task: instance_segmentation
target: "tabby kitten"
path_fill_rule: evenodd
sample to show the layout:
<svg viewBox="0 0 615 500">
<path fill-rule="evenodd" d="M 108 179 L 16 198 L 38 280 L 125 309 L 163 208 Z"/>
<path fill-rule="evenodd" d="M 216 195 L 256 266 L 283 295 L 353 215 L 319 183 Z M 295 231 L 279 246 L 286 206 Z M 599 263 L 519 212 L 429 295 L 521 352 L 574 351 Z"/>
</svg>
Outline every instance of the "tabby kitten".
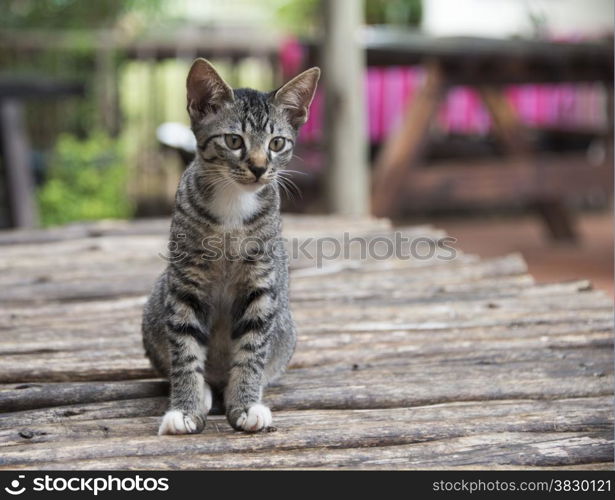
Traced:
<svg viewBox="0 0 615 500">
<path fill-rule="evenodd" d="M 270 410 L 261 403 L 263 388 L 285 369 L 294 350 L 296 333 L 288 301 L 288 256 L 279 243 L 281 227 L 279 210 L 281 171 L 291 158 L 299 126 L 306 122 L 320 73 L 318 68 L 310 68 L 274 92 L 265 93 L 250 89 L 231 89 L 207 60 L 196 59 L 187 77 L 187 106 L 198 147 L 196 158 L 182 175 L 177 192 L 170 233 L 170 246 L 174 250 L 166 269 L 158 279 L 144 309 L 142 328 L 145 351 L 155 369 L 170 380 L 170 406 L 160 425 L 159 434 L 201 433 L 214 396 L 221 395 L 228 420 L 233 429 L 254 432 L 267 428 L 273 422 Z"/>
</svg>

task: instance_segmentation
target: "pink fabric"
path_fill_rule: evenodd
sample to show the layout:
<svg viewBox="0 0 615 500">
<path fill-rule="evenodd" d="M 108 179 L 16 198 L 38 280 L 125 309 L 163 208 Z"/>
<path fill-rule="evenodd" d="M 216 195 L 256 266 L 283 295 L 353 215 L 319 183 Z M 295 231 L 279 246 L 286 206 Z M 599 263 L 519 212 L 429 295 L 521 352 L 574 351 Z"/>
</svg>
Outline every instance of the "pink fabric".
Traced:
<svg viewBox="0 0 615 500">
<path fill-rule="evenodd" d="M 522 122 L 531 127 L 549 127 L 599 130 L 606 126 L 606 92 L 600 83 L 565 84 L 517 85 L 508 87 L 505 94 L 517 112 Z M 367 130 L 370 141 L 379 143 L 394 128 L 422 82 L 423 70 L 419 67 L 374 67 L 367 70 L 365 93 L 368 117 Z M 450 90 L 438 115 L 438 126 L 445 132 L 483 135 L 489 132 L 491 124 L 489 115 L 475 90 L 465 87 L 455 87 Z M 309 142 L 322 140 L 322 115 L 323 101 L 321 92 L 317 92 L 308 121 L 301 131 L 300 140 Z M 282 47 L 281 56 L 283 71 L 286 76 L 296 74 L 302 66 L 303 50 L 296 41 L 290 41 Z"/>
</svg>

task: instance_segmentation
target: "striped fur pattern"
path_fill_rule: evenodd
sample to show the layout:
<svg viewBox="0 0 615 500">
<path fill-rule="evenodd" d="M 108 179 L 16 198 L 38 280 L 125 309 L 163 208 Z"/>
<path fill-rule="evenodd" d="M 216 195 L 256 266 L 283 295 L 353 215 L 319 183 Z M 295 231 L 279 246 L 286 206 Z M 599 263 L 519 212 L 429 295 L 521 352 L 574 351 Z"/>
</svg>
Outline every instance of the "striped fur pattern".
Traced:
<svg viewBox="0 0 615 500">
<path fill-rule="evenodd" d="M 178 187 L 171 227 L 169 264 L 157 281 L 144 309 L 142 328 L 145 351 L 155 369 L 170 380 L 170 403 L 159 430 L 159 434 L 181 434 L 201 432 L 216 395 L 221 397 L 229 423 L 237 430 L 253 432 L 267 428 L 272 422 L 271 411 L 261 403 L 263 388 L 284 370 L 294 350 L 296 333 L 288 301 L 288 259 L 281 243 L 280 199 L 279 188 L 285 166 L 291 157 L 299 126 L 305 122 L 319 76 L 318 68 L 309 69 L 275 92 L 264 93 L 249 89 L 231 89 L 207 61 L 198 58 L 193 65 L 187 80 L 188 109 L 198 146 L 196 158 L 183 174 Z"/>
</svg>

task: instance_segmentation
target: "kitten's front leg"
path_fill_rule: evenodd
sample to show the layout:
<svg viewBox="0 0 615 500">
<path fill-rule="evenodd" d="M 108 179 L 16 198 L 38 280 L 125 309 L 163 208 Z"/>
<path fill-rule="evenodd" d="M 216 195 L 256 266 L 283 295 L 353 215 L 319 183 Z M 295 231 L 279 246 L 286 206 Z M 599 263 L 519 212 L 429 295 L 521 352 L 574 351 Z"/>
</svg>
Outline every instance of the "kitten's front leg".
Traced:
<svg viewBox="0 0 615 500">
<path fill-rule="evenodd" d="M 227 418 L 233 429 L 251 432 L 257 432 L 270 426 L 272 422 L 271 410 L 267 407 L 261 404 L 266 357 L 272 324 L 275 318 L 276 308 L 274 293 L 271 288 L 256 287 L 248 289 L 235 303 L 233 308 L 232 351 L 232 360 L 229 378 L 224 396 Z"/>
<path fill-rule="evenodd" d="M 206 416 L 212 406 L 212 397 L 211 390 L 204 378 L 204 372 L 208 332 L 202 323 L 196 320 L 196 313 L 180 303 L 176 303 L 172 308 L 172 312 L 168 317 L 166 327 L 170 350 L 170 368 L 169 372 L 170 392 L 170 404 L 169 409 L 165 415 L 159 429 L 159 435 L 170 434 L 184 434 L 201 432 L 205 424 Z"/>
</svg>

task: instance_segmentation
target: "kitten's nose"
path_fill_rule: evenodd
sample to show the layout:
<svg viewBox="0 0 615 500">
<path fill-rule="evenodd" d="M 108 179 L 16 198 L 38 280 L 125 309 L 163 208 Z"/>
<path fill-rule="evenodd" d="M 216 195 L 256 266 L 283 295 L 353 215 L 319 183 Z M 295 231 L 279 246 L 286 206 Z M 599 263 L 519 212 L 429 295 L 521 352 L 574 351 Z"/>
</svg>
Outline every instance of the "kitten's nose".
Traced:
<svg viewBox="0 0 615 500">
<path fill-rule="evenodd" d="M 253 173 L 257 181 L 264 173 L 265 173 L 267 169 L 266 167 L 258 166 L 249 166 L 249 170 Z"/>
</svg>

